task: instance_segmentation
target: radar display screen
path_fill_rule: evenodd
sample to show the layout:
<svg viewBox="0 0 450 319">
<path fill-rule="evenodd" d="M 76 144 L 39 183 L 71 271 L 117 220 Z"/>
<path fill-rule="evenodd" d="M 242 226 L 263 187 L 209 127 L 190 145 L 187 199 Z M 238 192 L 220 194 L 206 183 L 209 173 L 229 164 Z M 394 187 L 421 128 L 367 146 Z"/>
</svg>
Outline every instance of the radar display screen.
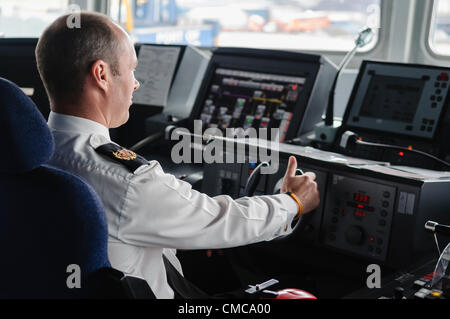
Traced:
<svg viewBox="0 0 450 319">
<path fill-rule="evenodd" d="M 218 128 L 223 131 L 228 128 L 241 128 L 245 130 L 249 128 L 280 128 L 280 142 L 284 141 L 287 132 L 294 113 L 295 106 L 306 82 L 306 78 L 302 77 L 289 76 L 222 68 L 216 68 L 200 115 L 204 129 L 211 128 Z"/>
<path fill-rule="evenodd" d="M 369 117 L 388 120 L 392 120 L 407 123 L 412 123 L 414 119 L 426 81 L 422 79 L 406 78 L 392 76 L 374 75 L 371 80 L 365 97 L 358 116 Z"/>
</svg>

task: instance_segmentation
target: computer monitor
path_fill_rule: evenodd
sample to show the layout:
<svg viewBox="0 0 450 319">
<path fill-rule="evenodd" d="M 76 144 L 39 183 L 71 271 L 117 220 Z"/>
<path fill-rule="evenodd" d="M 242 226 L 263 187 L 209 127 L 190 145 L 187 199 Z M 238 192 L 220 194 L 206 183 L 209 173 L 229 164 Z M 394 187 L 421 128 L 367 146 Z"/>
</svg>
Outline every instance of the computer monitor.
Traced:
<svg viewBox="0 0 450 319">
<path fill-rule="evenodd" d="M 349 129 L 366 129 L 380 132 L 380 135 L 392 134 L 429 139 L 434 139 L 441 115 L 445 105 L 449 87 L 449 69 L 437 67 L 365 61 L 362 66 L 349 103 L 345 119 L 345 126 Z"/>
<path fill-rule="evenodd" d="M 207 71 L 192 114 L 191 119 L 202 119 L 203 129 L 216 128 L 223 132 L 229 128 L 242 128 L 244 133 L 249 128 L 267 128 L 269 132 L 273 128 L 279 129 L 279 140 L 283 142 L 297 136 L 300 131 L 310 130 L 320 119 L 326 104 L 327 95 L 336 71 L 335 67 L 321 56 L 293 52 L 234 48 L 220 48 L 215 51 Z"/>
</svg>

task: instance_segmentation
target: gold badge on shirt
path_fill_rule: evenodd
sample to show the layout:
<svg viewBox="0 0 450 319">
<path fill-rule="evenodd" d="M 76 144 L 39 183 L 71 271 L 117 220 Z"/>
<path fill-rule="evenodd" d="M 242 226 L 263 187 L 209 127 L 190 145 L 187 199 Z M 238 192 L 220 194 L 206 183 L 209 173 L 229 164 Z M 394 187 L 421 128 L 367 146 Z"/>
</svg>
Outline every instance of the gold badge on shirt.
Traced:
<svg viewBox="0 0 450 319">
<path fill-rule="evenodd" d="M 115 152 L 113 152 L 113 155 L 117 158 L 123 160 L 132 160 L 136 159 L 137 155 L 132 151 L 125 149 L 120 149 Z"/>
</svg>

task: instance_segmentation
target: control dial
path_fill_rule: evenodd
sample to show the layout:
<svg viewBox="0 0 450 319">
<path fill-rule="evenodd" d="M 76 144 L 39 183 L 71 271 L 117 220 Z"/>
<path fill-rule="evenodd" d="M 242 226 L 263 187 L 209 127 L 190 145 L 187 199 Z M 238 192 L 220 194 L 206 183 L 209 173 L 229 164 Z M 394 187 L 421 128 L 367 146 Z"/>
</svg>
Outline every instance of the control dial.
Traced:
<svg viewBox="0 0 450 319">
<path fill-rule="evenodd" d="M 364 231 L 361 227 L 353 225 L 354 226 L 350 226 L 345 232 L 345 237 L 348 242 L 353 245 L 360 245 L 363 243 L 364 237 Z"/>
</svg>

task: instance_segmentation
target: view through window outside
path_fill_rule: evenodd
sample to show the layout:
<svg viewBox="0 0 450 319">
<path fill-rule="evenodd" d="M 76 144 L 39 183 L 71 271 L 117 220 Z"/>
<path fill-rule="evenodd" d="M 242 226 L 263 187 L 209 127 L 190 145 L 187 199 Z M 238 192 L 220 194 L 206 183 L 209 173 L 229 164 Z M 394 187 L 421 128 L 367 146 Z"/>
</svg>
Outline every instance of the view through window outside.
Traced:
<svg viewBox="0 0 450 319">
<path fill-rule="evenodd" d="M 343 51 L 350 50 L 359 31 L 367 26 L 378 28 L 380 21 L 380 0 L 228 0 L 224 1 L 208 0 L 110 0 L 107 7 L 109 15 L 124 27 L 136 41 L 161 44 L 186 44 L 200 46 L 224 46 L 283 49 Z M 0 37 L 38 37 L 47 25 L 60 15 L 69 12 L 69 0 L 0 0 Z M 368 50 L 376 44 L 377 36 L 373 41 L 363 49 Z M 71 1 L 70 3 L 81 3 L 86 1 Z"/>
<path fill-rule="evenodd" d="M 4 37 L 8 38 L 21 37 L 27 37 L 31 38 L 39 37 L 43 30 L 58 17 L 66 13 L 69 7 L 69 0 L 0 0 L 0 38 Z"/>
<path fill-rule="evenodd" d="M 432 50 L 436 53 L 443 55 L 450 55 L 450 0 L 438 0 L 436 4 L 434 16 L 434 20 L 432 22 L 432 26 L 430 36 L 430 43 Z"/>
<path fill-rule="evenodd" d="M 224 1 L 204 0 L 162 0 L 156 1 L 132 1 L 131 6 L 121 1 L 113 1 L 111 8 L 111 16 L 125 25 L 137 41 L 165 44 L 187 44 L 203 46 L 230 46 L 275 49 L 289 49 L 347 51 L 353 47 L 356 36 L 360 30 L 367 26 L 378 28 L 380 21 L 380 8 L 381 0 L 231 0 Z M 367 50 L 376 45 L 376 36 L 373 41 L 366 49 Z M 122 10 L 118 10 L 120 2 Z"/>
</svg>

